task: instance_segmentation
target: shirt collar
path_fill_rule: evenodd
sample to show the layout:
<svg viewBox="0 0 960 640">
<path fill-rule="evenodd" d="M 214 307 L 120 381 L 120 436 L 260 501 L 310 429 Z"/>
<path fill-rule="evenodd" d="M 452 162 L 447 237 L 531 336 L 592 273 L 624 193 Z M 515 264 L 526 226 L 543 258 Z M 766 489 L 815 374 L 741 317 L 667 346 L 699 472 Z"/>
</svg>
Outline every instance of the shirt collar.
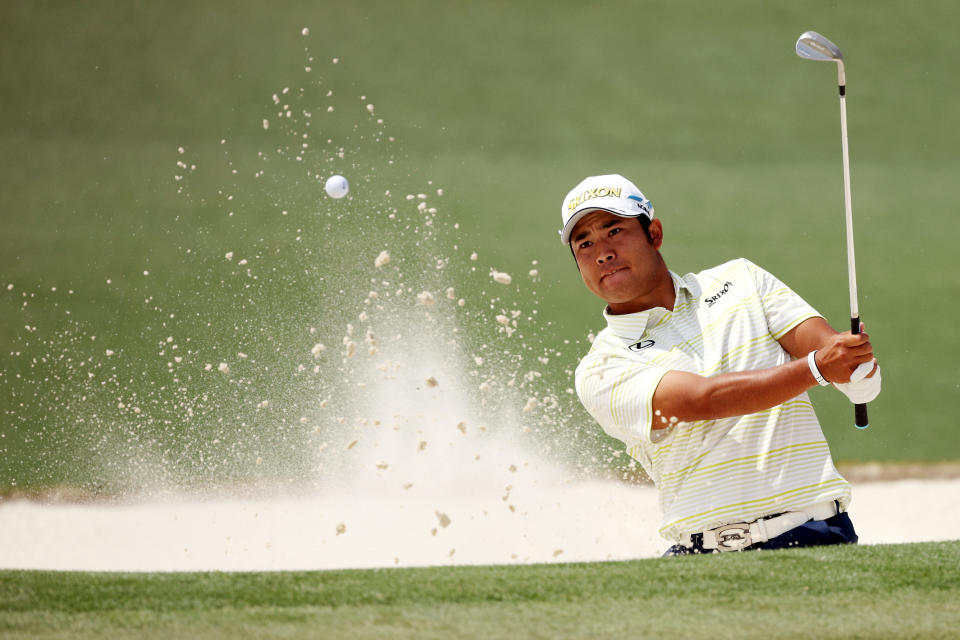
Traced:
<svg viewBox="0 0 960 640">
<path fill-rule="evenodd" d="M 615 335 L 627 339 L 636 339 L 642 336 L 648 325 L 656 326 L 665 316 L 671 312 L 662 307 L 656 307 L 635 313 L 614 315 L 608 312 L 608 307 L 604 307 L 603 314 L 608 326 Z M 683 302 L 686 296 L 691 295 L 693 291 L 689 284 L 679 275 L 671 271 L 670 275 L 674 285 L 675 295 L 674 309 Z"/>
</svg>

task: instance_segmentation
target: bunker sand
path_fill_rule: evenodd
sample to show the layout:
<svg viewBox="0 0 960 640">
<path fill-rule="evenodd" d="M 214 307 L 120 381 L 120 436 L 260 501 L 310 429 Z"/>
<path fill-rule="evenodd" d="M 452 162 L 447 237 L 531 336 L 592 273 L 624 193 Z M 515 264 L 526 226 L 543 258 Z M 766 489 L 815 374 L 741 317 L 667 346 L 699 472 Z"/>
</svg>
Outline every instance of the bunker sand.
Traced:
<svg viewBox="0 0 960 640">
<path fill-rule="evenodd" d="M 232 571 L 297 570 L 444 565 L 511 564 L 614 560 L 658 556 L 668 544 L 656 535 L 659 514 L 654 488 L 603 481 L 564 482 L 549 474 L 544 479 L 518 484 L 494 495 L 491 491 L 405 492 L 403 498 L 371 492 L 329 496 L 306 493 L 242 498 L 165 496 L 120 503 L 53 503 L 13 498 L 0 505 L 0 568 L 105 571 Z M 863 545 L 946 540 L 956 538 L 960 516 L 939 506 L 960 503 L 960 479 L 920 480 L 916 479 L 855 484 L 851 514 Z"/>
</svg>

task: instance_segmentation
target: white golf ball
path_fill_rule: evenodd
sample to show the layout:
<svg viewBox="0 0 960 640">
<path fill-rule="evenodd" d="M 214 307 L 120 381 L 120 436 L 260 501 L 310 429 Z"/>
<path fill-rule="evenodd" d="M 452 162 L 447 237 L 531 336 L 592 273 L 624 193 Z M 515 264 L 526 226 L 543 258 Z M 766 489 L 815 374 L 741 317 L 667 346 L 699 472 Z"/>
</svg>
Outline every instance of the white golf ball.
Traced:
<svg viewBox="0 0 960 640">
<path fill-rule="evenodd" d="M 349 191 L 349 184 L 346 178 L 340 175 L 335 175 L 326 180 L 325 189 L 328 195 L 334 199 L 338 199 L 346 196 Z"/>
</svg>

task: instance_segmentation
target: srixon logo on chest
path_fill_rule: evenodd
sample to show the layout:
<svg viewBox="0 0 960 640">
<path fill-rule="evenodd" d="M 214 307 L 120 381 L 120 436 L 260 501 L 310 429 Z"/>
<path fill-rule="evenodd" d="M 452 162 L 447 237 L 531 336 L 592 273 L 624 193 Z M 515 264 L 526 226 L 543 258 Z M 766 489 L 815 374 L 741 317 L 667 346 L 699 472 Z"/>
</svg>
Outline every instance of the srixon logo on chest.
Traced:
<svg viewBox="0 0 960 640">
<path fill-rule="evenodd" d="M 704 301 L 709 308 L 719 301 L 724 295 L 728 293 L 733 286 L 733 282 L 727 281 L 717 292 L 710 296 L 705 298 Z"/>
</svg>

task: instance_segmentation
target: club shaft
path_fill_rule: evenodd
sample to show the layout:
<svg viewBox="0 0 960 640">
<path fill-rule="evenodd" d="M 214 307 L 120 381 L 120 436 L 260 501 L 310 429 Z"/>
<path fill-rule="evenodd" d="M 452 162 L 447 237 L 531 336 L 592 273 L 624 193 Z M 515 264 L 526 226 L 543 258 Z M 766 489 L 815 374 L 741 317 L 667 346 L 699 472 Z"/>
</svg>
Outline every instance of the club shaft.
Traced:
<svg viewBox="0 0 960 640">
<path fill-rule="evenodd" d="M 844 193 L 846 228 L 848 272 L 850 302 L 851 330 L 852 334 L 860 334 L 860 321 L 858 303 L 852 209 L 852 202 L 850 181 L 848 139 L 847 130 L 846 97 L 845 75 L 842 61 L 838 61 L 838 71 L 841 117 L 842 149 Z M 869 423 L 867 408 L 866 404 L 855 404 L 855 427 L 862 429 L 868 428 Z"/>
<path fill-rule="evenodd" d="M 850 299 L 850 318 L 859 318 L 854 240 L 851 190 L 850 183 L 849 159 L 845 89 L 842 85 L 840 98 L 842 142 L 843 172 L 846 231 L 849 293 Z"/>
</svg>

